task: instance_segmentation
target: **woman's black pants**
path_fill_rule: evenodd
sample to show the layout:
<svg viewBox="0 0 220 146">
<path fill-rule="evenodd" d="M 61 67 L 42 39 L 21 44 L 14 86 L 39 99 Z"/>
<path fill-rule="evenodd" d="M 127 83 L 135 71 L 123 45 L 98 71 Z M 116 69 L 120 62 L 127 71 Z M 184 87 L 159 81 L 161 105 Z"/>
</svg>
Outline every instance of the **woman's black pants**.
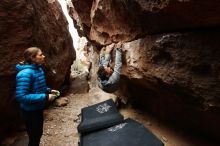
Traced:
<svg viewBox="0 0 220 146">
<path fill-rule="evenodd" d="M 28 146 L 39 146 L 40 140 L 43 133 L 43 110 L 37 111 L 26 111 L 22 110 L 22 117 L 25 123 L 28 136 L 29 136 L 29 142 Z"/>
</svg>

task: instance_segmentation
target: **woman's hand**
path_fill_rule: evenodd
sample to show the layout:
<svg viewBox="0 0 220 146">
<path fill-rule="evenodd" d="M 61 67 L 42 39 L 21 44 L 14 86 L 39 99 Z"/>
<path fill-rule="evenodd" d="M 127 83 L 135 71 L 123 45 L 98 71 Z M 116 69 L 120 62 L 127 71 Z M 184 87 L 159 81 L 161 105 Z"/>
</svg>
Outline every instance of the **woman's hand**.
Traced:
<svg viewBox="0 0 220 146">
<path fill-rule="evenodd" d="M 52 94 L 56 95 L 57 96 L 55 97 L 60 96 L 60 92 L 57 90 L 51 90 L 51 94 Z"/>
<path fill-rule="evenodd" d="M 55 94 L 49 94 L 48 97 L 48 101 L 51 101 L 55 100 L 56 96 Z"/>
<path fill-rule="evenodd" d="M 59 95 L 60 97 L 60 92 L 57 90 L 51 90 L 50 94 L 48 96 L 48 101 L 52 101 L 55 100 Z"/>
</svg>

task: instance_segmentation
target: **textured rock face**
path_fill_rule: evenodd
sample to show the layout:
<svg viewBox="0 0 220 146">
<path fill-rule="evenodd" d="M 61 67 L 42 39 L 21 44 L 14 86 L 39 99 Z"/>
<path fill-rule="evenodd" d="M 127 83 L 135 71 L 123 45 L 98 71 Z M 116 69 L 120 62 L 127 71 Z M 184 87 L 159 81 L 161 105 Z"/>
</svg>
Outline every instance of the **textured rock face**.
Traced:
<svg viewBox="0 0 220 146">
<path fill-rule="evenodd" d="M 123 69 L 123 79 L 121 88 L 130 99 L 133 102 L 139 107 L 152 112 L 160 117 L 176 124 L 180 124 L 213 136 L 217 139 L 220 133 L 218 129 L 220 128 L 219 124 L 220 120 L 218 112 L 220 111 L 219 96 L 220 98 L 220 80 L 219 76 L 220 60 L 220 53 L 219 49 L 220 44 L 218 40 L 220 36 L 220 31 L 200 31 L 202 32 L 182 33 L 177 33 L 162 35 L 155 35 L 124 44 L 125 56 L 125 67 Z"/>
<path fill-rule="evenodd" d="M 75 12 L 81 22 L 84 34 L 88 39 L 102 45 L 106 45 L 120 41 L 126 42 L 123 47 L 125 51 L 123 58 L 122 84 L 121 89 L 124 93 L 132 102 L 162 118 L 173 122 L 178 125 L 188 127 L 216 139 L 220 139 L 219 124 L 220 120 L 219 116 L 220 108 L 220 69 L 219 33 L 220 19 L 220 3 L 216 0 L 211 2 L 207 1 L 187 0 L 160 0 L 156 1 L 136 0 L 96 0 L 87 4 L 85 0 L 73 1 Z M 84 12 L 82 6 L 86 7 Z"/>
<path fill-rule="evenodd" d="M 199 31 L 201 32 L 181 33 L 177 33 L 162 35 L 155 35 L 136 40 L 129 43 L 124 43 L 124 50 L 126 51 L 125 58 L 127 67 L 124 70 L 124 74 L 131 78 L 135 78 L 139 79 L 144 78 L 152 78 L 152 80 L 166 84 L 170 86 L 177 86 L 180 88 L 191 89 L 185 92 L 195 97 L 200 97 L 206 100 L 212 100 L 220 97 L 220 77 L 219 79 L 220 71 L 220 57 L 220 50 L 218 49 L 220 45 L 218 39 L 220 35 L 220 31 Z"/>
<path fill-rule="evenodd" d="M 14 95 L 15 85 L 15 65 L 22 60 L 23 51 L 27 48 L 33 46 L 41 47 L 46 57 L 46 65 L 47 79 L 49 86 L 56 88 L 60 88 L 62 84 L 68 80 L 70 71 L 70 67 L 75 56 L 75 52 L 74 52 L 71 38 L 67 28 L 67 23 L 61 10 L 61 8 L 55 0 L 47 0 L 49 1 L 41 0 L 29 0 L 31 1 L 21 0 L 12 1 L 10 0 L 0 0 L 0 51 L 1 49 L 0 56 L 0 101 L 1 99 L 0 108 L 0 135 L 4 129 L 9 128 L 4 124 L 10 124 L 14 122 L 16 117 L 18 117 L 18 107 L 15 101 Z"/>
<path fill-rule="evenodd" d="M 158 0 L 154 1 L 138 0 L 98 0 L 94 1 L 80 0 L 75 1 L 72 0 L 74 7 L 80 18 L 85 34 L 88 38 L 101 44 L 108 44 L 112 42 L 123 41 L 129 41 L 137 38 L 144 35 L 148 34 L 152 34 L 164 32 L 181 31 L 188 29 L 198 29 L 206 27 L 217 27 L 220 23 L 220 18 L 218 14 L 220 13 L 220 4 L 218 0 L 209 1 L 187 0 Z"/>
</svg>

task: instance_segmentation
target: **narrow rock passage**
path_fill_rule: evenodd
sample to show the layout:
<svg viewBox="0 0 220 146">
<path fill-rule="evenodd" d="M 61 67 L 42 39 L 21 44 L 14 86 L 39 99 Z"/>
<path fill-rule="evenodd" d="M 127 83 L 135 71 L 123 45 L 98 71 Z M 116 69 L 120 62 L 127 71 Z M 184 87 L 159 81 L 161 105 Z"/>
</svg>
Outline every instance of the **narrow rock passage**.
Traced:
<svg viewBox="0 0 220 146">
<path fill-rule="evenodd" d="M 44 132 L 42 137 L 40 146 L 78 146 L 79 136 L 77 130 L 77 126 L 80 122 L 79 115 L 81 112 L 81 108 L 106 100 L 110 98 L 115 98 L 115 96 L 111 94 L 108 94 L 96 88 L 92 88 L 89 93 L 81 94 L 70 94 L 66 96 L 69 100 L 67 106 L 62 107 L 58 107 L 52 106 L 45 111 L 45 115 Z M 194 136 L 190 136 L 186 134 L 181 130 L 177 130 L 170 128 L 173 126 L 167 126 L 161 122 L 155 119 L 151 116 L 145 113 L 145 114 L 139 111 L 134 109 L 130 106 L 125 107 L 119 111 L 124 115 L 125 118 L 129 117 L 138 121 L 144 124 L 146 128 L 150 129 L 156 136 L 164 142 L 165 146 L 214 146 L 214 144 L 211 144 L 205 140 L 199 139 Z M 23 132 L 18 134 L 14 144 L 10 146 L 23 146 L 27 145 L 27 135 Z"/>
</svg>

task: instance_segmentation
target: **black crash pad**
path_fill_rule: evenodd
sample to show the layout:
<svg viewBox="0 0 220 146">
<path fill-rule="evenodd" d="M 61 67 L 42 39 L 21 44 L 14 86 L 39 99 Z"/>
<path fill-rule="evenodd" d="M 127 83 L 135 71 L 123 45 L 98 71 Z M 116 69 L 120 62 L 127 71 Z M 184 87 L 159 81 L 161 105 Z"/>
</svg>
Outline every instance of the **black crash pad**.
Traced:
<svg viewBox="0 0 220 146">
<path fill-rule="evenodd" d="M 77 128 L 79 133 L 83 134 L 84 133 L 93 132 L 91 131 L 101 130 L 99 129 L 110 127 L 119 123 L 123 121 L 124 119 L 123 117 L 118 111 L 113 100 L 111 99 L 110 99 L 103 102 L 87 107 L 81 109 L 81 122 L 78 126 Z"/>
<path fill-rule="evenodd" d="M 80 146 L 164 146 L 164 144 L 153 134 L 141 124 L 129 118 L 130 119 L 127 119 L 123 122 L 119 124 L 106 129 L 105 129 L 84 135 L 81 136 L 80 141 Z"/>
</svg>

